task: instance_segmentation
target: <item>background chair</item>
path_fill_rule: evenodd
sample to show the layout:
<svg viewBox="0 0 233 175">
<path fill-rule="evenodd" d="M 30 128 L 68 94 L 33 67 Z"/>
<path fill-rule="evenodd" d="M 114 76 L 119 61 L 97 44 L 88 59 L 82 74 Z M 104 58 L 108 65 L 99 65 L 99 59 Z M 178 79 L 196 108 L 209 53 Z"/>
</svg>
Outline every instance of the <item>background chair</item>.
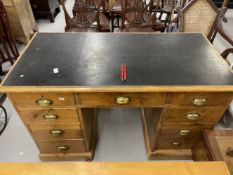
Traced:
<svg viewBox="0 0 233 175">
<path fill-rule="evenodd" d="M 110 4 L 110 9 L 111 25 L 111 29 L 113 33 L 115 28 L 121 29 L 120 28 L 120 20 L 122 17 L 122 0 L 116 0 L 112 3 L 114 4 Z"/>
<path fill-rule="evenodd" d="M 199 32 L 203 33 L 209 40 L 211 38 L 215 29 L 215 25 L 217 20 L 218 12 L 219 12 L 217 8 L 212 0 L 191 0 L 183 9 L 179 8 L 178 11 L 178 31 L 181 32 Z"/>
<path fill-rule="evenodd" d="M 73 17 L 70 17 L 70 16 L 65 6 L 64 0 L 61 0 L 62 7 L 64 11 L 66 23 L 65 31 L 68 32 L 95 32 L 108 31 L 110 30 L 109 26 L 109 22 L 107 18 L 107 17 L 100 13 L 100 8 L 102 5 L 102 0 L 75 0 L 74 6 L 73 9 Z"/>
<path fill-rule="evenodd" d="M 169 29 L 168 28 L 168 27 L 171 22 L 172 14 L 173 16 L 176 6 L 177 3 L 176 0 L 155 0 L 153 3 L 152 8 L 151 6 L 151 11 L 155 11 L 157 13 L 156 15 L 160 21 L 164 24 L 165 28 Z"/>
<path fill-rule="evenodd" d="M 223 23 L 227 21 L 225 17 L 226 11 L 227 11 L 227 7 L 223 7 L 220 12 L 218 16 L 218 18 L 215 30 L 213 36 L 212 34 L 212 38 L 209 40 L 213 43 L 214 40 L 217 34 L 219 34 L 226 42 L 230 44 L 231 47 L 224 50 L 221 54 L 222 57 L 227 60 L 227 56 L 231 53 L 233 53 L 233 40 L 232 36 L 231 36 L 224 31 L 223 27 Z M 229 61 L 228 63 L 230 64 Z"/>
<path fill-rule="evenodd" d="M 164 31 L 164 27 L 162 23 L 156 18 L 156 12 L 153 13 L 149 11 L 152 1 L 150 1 L 147 5 L 146 1 L 142 0 L 133 0 L 135 1 L 122 0 L 122 27 L 121 31 L 124 32 L 151 32 L 160 31 L 160 32 Z"/>
<path fill-rule="evenodd" d="M 226 61 L 229 65 L 232 70 L 233 68 L 233 63 L 232 63 L 227 59 L 230 54 L 233 54 L 233 37 L 228 34 L 224 29 L 223 27 L 223 23 L 227 22 L 227 20 L 225 17 L 226 11 L 227 13 L 227 8 L 229 1 L 227 0 L 225 0 L 223 4 L 223 6 L 219 14 L 218 15 L 218 19 L 216 25 L 216 27 L 211 39 L 210 40 L 212 44 L 214 40 L 215 39 L 217 34 L 218 34 L 223 38 L 226 43 L 228 43 L 229 47 L 222 51 L 221 55 Z M 222 118 L 220 123 L 225 127 L 229 127 L 232 123 L 233 122 L 233 118 L 232 114 L 228 108 L 225 112 Z"/>
</svg>

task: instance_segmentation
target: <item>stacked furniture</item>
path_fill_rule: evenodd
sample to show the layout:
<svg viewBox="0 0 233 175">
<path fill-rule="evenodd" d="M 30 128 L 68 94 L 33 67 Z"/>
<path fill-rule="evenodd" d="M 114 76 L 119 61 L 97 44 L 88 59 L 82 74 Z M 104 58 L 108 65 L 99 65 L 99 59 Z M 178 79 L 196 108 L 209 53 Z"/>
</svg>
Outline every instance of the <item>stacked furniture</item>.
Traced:
<svg viewBox="0 0 233 175">
<path fill-rule="evenodd" d="M 29 1 L 30 0 L 2 0 L 3 3 L 7 13 L 10 23 L 10 25 L 12 29 L 16 39 L 17 40 L 26 44 L 27 44 L 34 33 L 36 30 L 37 32 L 36 24 L 32 11 Z"/>
<path fill-rule="evenodd" d="M 7 73 L 7 70 L 3 70 L 2 65 L 4 63 L 8 61 L 13 65 L 14 61 L 16 60 L 19 55 L 16 45 L 16 42 L 11 28 L 7 14 L 2 2 L 1 0 L 0 5 L 0 25 L 1 23 L 0 32 L 0 63 L 1 63 L 0 67 L 0 71 L 1 75 Z"/>
</svg>

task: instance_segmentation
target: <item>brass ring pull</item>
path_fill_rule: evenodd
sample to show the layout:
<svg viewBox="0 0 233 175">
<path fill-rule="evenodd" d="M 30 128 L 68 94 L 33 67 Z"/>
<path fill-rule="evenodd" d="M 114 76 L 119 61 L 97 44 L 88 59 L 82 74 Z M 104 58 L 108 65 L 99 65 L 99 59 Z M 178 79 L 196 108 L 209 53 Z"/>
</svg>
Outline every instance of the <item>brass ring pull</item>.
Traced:
<svg viewBox="0 0 233 175">
<path fill-rule="evenodd" d="M 202 106 L 207 104 L 208 102 L 208 100 L 206 98 L 200 97 L 198 98 L 193 99 L 192 103 L 197 106 Z"/>
<path fill-rule="evenodd" d="M 189 120 L 190 120 L 194 121 L 199 119 L 201 115 L 199 113 L 191 112 L 193 113 L 189 113 L 184 116 Z"/>
<path fill-rule="evenodd" d="M 63 130 L 54 129 L 56 130 L 52 130 L 51 129 L 50 134 L 55 137 L 61 136 L 64 132 Z"/>
<path fill-rule="evenodd" d="M 46 99 L 42 98 L 37 100 L 36 99 L 36 104 L 42 107 L 44 107 L 52 105 L 53 101 L 49 99 Z"/>
<path fill-rule="evenodd" d="M 69 150 L 69 146 L 58 146 L 57 149 L 59 151 L 65 151 Z"/>
<path fill-rule="evenodd" d="M 187 129 L 183 129 L 179 131 L 179 135 L 182 136 L 187 136 L 191 134 L 191 130 Z"/>
<path fill-rule="evenodd" d="M 171 143 L 173 146 L 180 146 L 181 144 L 181 142 L 179 141 L 175 141 Z"/>
<path fill-rule="evenodd" d="M 46 114 L 43 116 L 43 120 L 44 119 L 47 121 L 53 121 L 58 119 L 58 116 L 54 114 Z"/>
<path fill-rule="evenodd" d="M 116 103 L 121 105 L 126 104 L 128 104 L 130 102 L 130 98 L 129 97 L 125 97 L 121 96 L 123 97 L 117 97 L 115 101 L 116 101 Z"/>
<path fill-rule="evenodd" d="M 233 147 L 228 147 L 226 151 L 226 155 L 232 157 L 233 159 Z"/>
</svg>

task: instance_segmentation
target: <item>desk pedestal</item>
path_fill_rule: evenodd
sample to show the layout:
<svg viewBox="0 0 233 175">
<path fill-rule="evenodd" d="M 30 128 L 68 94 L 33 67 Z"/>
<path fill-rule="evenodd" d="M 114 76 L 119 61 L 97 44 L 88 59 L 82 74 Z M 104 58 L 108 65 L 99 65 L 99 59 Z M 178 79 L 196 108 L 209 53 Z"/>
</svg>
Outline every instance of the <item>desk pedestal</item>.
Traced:
<svg viewBox="0 0 233 175">
<path fill-rule="evenodd" d="M 134 93 L 130 92 L 118 93 L 113 92 L 87 93 L 69 92 L 71 93 L 57 92 L 52 93 L 44 92 L 30 92 L 26 93 L 9 93 L 8 95 L 18 112 L 21 118 L 37 145 L 40 151 L 40 159 L 45 160 L 92 160 L 94 153 L 97 136 L 97 114 L 98 108 L 119 107 L 134 107 L 141 108 L 141 115 L 147 154 L 149 159 L 192 159 L 191 151 L 195 143 L 200 137 L 201 130 L 206 128 L 211 129 L 219 120 L 232 99 L 232 93 L 206 93 L 200 92 L 190 93 L 167 93 L 163 92 L 157 93 Z"/>
</svg>

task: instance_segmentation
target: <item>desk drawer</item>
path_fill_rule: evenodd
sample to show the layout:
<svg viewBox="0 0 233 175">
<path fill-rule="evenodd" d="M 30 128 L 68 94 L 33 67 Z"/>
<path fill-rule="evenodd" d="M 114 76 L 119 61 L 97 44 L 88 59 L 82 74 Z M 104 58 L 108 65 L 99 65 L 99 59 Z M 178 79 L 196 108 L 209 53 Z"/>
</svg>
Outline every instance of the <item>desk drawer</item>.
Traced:
<svg viewBox="0 0 233 175">
<path fill-rule="evenodd" d="M 53 125 L 49 124 L 51 125 L 31 125 L 29 126 L 33 135 L 33 137 L 37 140 L 45 140 L 68 139 L 82 139 L 82 132 L 79 124 L 65 124 L 67 125 L 58 124 Z"/>
<path fill-rule="evenodd" d="M 103 106 L 101 107 L 108 106 L 149 106 L 160 106 L 165 104 L 166 94 L 167 93 L 81 93 L 76 95 L 77 101 L 78 104 L 86 106 Z"/>
<path fill-rule="evenodd" d="M 81 139 L 79 140 L 70 140 L 52 141 L 45 141 L 37 142 L 38 148 L 39 146 L 40 153 L 45 154 L 45 153 L 49 154 L 54 153 L 81 153 L 86 152 L 85 146 L 83 140 Z"/>
<path fill-rule="evenodd" d="M 18 108 L 27 108 L 31 107 L 42 108 L 61 107 L 75 107 L 75 103 L 74 98 L 72 93 L 12 93 L 10 94 Z"/>
<path fill-rule="evenodd" d="M 28 123 L 46 124 L 51 123 L 49 124 L 64 123 L 71 122 L 78 123 L 79 121 L 78 115 L 76 109 L 74 108 L 68 109 L 70 108 L 65 109 L 61 109 L 55 108 L 57 109 L 32 109 L 34 110 L 28 109 L 20 109 L 19 112 L 20 115 L 23 120 Z"/>
<path fill-rule="evenodd" d="M 196 136 L 200 134 L 200 128 L 199 126 L 187 125 L 162 125 L 162 126 L 159 133 L 159 137 L 168 138 L 183 138 L 181 139 L 187 138 L 191 139 L 196 137 Z"/>
<path fill-rule="evenodd" d="M 213 124 L 213 125 L 219 121 L 223 114 L 225 110 L 225 107 L 207 107 L 203 108 L 191 107 L 187 107 L 185 108 L 168 108 L 163 118 L 163 123 L 178 123 L 197 124 Z"/>
<path fill-rule="evenodd" d="M 170 102 L 171 105 L 178 106 L 195 106 L 199 107 L 204 106 L 226 106 L 231 102 L 233 95 L 233 93 L 173 93 Z"/>
<path fill-rule="evenodd" d="M 168 139 L 163 138 L 159 139 L 159 140 L 157 144 L 156 149 L 191 149 L 193 144 L 194 140 L 190 139 Z"/>
</svg>

